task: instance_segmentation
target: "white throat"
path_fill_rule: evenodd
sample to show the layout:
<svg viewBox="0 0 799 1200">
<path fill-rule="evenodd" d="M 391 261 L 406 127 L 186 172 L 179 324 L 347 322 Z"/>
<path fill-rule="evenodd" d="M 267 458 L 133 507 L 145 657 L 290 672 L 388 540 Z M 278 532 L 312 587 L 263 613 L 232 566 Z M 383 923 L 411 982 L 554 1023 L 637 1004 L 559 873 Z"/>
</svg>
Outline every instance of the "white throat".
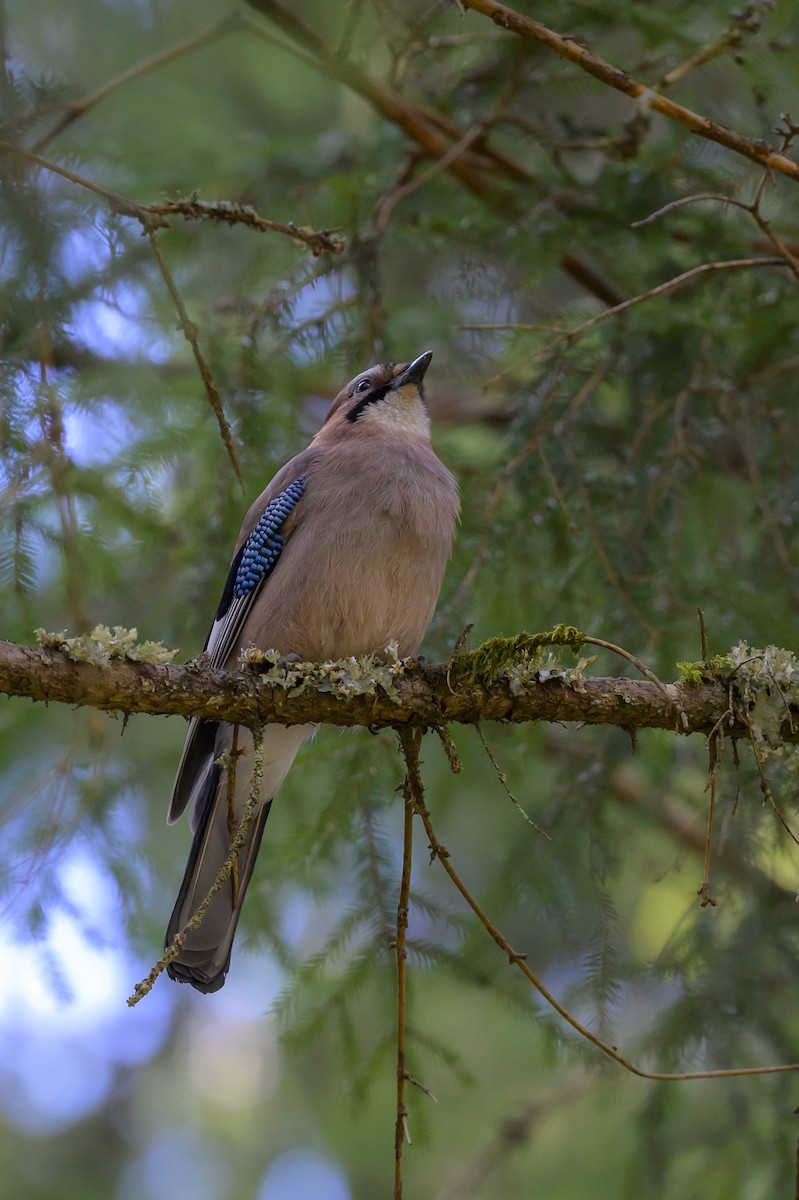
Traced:
<svg viewBox="0 0 799 1200">
<path fill-rule="evenodd" d="M 412 383 L 402 388 L 388 393 L 385 397 L 367 406 L 358 418 L 358 423 L 369 423 L 395 433 L 402 432 L 427 439 L 430 435 L 430 419 L 417 387 Z"/>
</svg>

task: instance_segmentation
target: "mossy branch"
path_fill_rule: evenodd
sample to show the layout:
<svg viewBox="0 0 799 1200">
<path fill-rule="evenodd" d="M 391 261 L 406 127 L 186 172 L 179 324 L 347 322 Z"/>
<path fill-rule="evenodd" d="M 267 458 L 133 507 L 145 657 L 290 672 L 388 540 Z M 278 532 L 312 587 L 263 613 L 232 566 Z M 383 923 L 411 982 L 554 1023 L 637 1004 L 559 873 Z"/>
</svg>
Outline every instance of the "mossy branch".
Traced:
<svg viewBox="0 0 799 1200">
<path fill-rule="evenodd" d="M 223 719 L 255 729 L 270 721 L 288 724 L 315 722 L 348 726 L 440 727 L 447 723 L 547 721 L 613 725 L 627 729 L 661 728 L 684 734 L 722 729 L 727 736 L 751 738 L 753 729 L 769 745 L 799 742 L 799 663 L 790 652 L 769 647 L 759 652 L 742 643 L 716 665 L 693 666 L 679 682 L 664 684 L 653 677 L 641 679 L 588 677 L 583 672 L 590 659 L 564 667 L 552 651 L 553 644 L 564 645 L 574 652 L 591 639 L 570 627 L 507 639 L 495 638 L 445 664 L 431 666 L 398 659 L 390 646 L 384 656 L 317 664 L 282 663 L 276 654 L 247 651 L 241 670 L 230 672 L 211 668 L 200 659 L 180 666 L 167 662 L 170 653 L 157 643 L 135 644 L 135 632 L 100 626 L 81 640 L 39 632 L 39 647 L 0 642 L 0 692 L 11 696 L 89 706 L 105 711 Z"/>
</svg>

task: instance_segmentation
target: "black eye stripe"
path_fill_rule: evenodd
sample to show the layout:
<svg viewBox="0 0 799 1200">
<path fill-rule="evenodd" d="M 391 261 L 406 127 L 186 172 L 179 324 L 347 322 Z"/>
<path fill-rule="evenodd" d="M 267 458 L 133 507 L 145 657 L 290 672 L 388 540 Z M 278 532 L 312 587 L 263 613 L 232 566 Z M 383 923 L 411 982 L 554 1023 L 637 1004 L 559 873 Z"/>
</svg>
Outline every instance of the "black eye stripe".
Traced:
<svg viewBox="0 0 799 1200">
<path fill-rule="evenodd" d="M 365 409 L 369 405 L 383 399 L 388 392 L 392 390 L 392 383 L 388 383 L 377 388 L 373 391 L 366 394 L 349 409 L 346 415 L 348 421 L 355 422 Z"/>
</svg>

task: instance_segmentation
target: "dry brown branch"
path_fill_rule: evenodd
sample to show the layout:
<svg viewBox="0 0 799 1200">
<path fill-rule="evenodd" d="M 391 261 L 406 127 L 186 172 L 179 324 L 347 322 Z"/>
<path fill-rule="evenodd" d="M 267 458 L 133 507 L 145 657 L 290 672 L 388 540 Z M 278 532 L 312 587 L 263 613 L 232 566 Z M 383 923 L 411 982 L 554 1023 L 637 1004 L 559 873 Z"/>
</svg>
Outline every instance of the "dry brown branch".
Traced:
<svg viewBox="0 0 799 1200">
<path fill-rule="evenodd" d="M 728 709 L 728 687 L 721 681 L 690 689 L 678 683 L 660 685 L 645 679 L 583 677 L 571 683 L 557 677 L 512 687 L 504 678 L 491 682 L 458 678 L 459 664 L 471 662 L 468 655 L 451 665 L 411 666 L 395 678 L 396 699 L 378 691 L 348 697 L 317 689 L 311 683 L 296 696 L 273 684 L 261 682 L 254 669 L 228 672 L 193 663 L 178 666 L 114 660 L 108 665 L 72 661 L 65 652 L 0 641 L 0 693 L 42 701 L 91 706 L 102 711 L 222 719 L 253 729 L 270 720 L 288 724 L 316 722 L 346 726 L 435 726 L 448 722 L 474 724 L 480 721 L 526 722 L 530 721 L 565 722 L 708 734 Z M 799 744 L 799 712 L 788 710 L 781 732 L 786 743 Z M 748 731 L 740 720 L 729 716 L 725 737 L 749 737 Z"/>
<path fill-rule="evenodd" d="M 279 0 L 248 0 L 250 6 L 275 25 L 314 60 L 316 66 L 326 74 L 349 87 L 364 99 L 384 117 L 401 128 L 406 135 L 433 158 L 440 159 L 449 153 L 452 143 L 463 139 L 463 130 L 443 114 L 431 108 L 408 100 L 399 92 L 381 80 L 374 78 L 353 63 L 339 56 L 336 47 L 328 43 L 293 10 Z M 461 153 L 450 160 L 447 169 L 468 190 L 478 197 L 496 197 L 497 191 L 492 174 L 496 172 L 515 180 L 526 180 L 530 176 L 525 167 L 481 141 L 478 153 Z"/>
<path fill-rule="evenodd" d="M 610 1045 L 591 1031 L 563 1006 L 528 966 L 527 955 L 516 952 L 502 933 L 481 907 L 453 866 L 450 853 L 439 841 L 433 829 L 430 813 L 426 805 L 417 747 L 404 742 L 403 747 L 410 790 L 415 811 L 422 820 L 428 839 L 432 858 L 437 859 L 456 888 L 496 944 L 507 957 L 509 964 L 518 968 L 551 1008 L 583 1038 L 627 1071 L 642 1078 L 674 1082 L 700 1079 L 725 1078 L 799 1071 L 799 1063 L 760 1067 L 735 1068 L 681 1073 L 648 1071 L 634 1064 L 614 1046 Z"/>
<path fill-rule="evenodd" d="M 795 181 L 799 181 L 799 164 L 777 151 L 766 141 L 748 138 L 729 128 L 694 112 L 658 93 L 592 52 L 576 38 L 561 35 L 531 18 L 493 0 L 462 0 L 465 7 L 481 13 L 503 28 L 534 41 L 573 63 L 606 85 L 625 94 L 646 108 L 655 111 L 692 131 L 774 171 L 778 171 Z"/>
</svg>

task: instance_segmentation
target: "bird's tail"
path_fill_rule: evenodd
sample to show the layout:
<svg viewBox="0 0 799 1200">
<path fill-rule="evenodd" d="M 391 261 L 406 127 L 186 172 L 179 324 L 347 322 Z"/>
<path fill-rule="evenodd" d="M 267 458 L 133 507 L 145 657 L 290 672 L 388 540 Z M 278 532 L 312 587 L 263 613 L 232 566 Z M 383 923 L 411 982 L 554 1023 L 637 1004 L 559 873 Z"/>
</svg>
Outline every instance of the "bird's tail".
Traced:
<svg viewBox="0 0 799 1200">
<path fill-rule="evenodd" d="M 169 947 L 202 905 L 214 885 L 227 858 L 251 791 L 254 762 L 253 738 L 247 730 L 238 728 L 234 745 L 233 727 L 222 724 L 204 762 L 198 768 L 192 794 L 192 825 L 194 837 L 180 891 L 166 932 L 165 947 Z M 248 885 L 252 875 L 272 799 L 284 779 L 301 744 L 314 727 L 270 725 L 263 733 L 263 768 L 259 802 L 230 875 L 210 901 L 198 925 L 187 934 L 184 943 L 167 969 L 171 979 L 188 983 L 203 993 L 214 992 L 223 986 L 230 961 L 232 943 Z M 230 764 L 235 761 L 235 776 L 231 781 Z"/>
</svg>

